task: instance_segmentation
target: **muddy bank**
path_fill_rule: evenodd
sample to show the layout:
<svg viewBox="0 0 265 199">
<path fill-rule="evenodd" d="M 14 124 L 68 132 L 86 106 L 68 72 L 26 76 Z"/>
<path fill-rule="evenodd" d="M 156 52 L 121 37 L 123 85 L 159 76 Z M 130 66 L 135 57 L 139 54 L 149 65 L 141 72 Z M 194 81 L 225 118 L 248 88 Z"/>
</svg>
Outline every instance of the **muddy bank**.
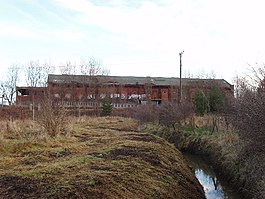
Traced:
<svg viewBox="0 0 265 199">
<path fill-rule="evenodd" d="M 0 143 L 1 147 L 0 152 L 0 198 L 182 198 L 204 198 L 204 194 L 203 189 L 181 154 L 175 147 L 164 140 L 148 133 L 142 133 L 137 131 L 137 124 L 133 121 L 129 119 L 119 118 L 101 118 L 100 120 L 90 119 L 75 122 L 66 135 L 53 138 L 38 139 L 36 138 L 32 140 L 12 137 L 12 139 L 6 138 L 1 138 Z"/>
<path fill-rule="evenodd" d="M 163 130 L 159 129 L 156 132 L 153 128 L 152 132 L 157 135 L 167 140 L 175 145 L 180 151 L 198 155 L 202 157 L 213 167 L 215 172 L 231 185 L 236 192 L 241 193 L 242 198 L 252 198 L 263 199 L 265 194 L 264 189 L 264 176 L 256 176 L 254 166 L 256 169 L 262 169 L 265 167 L 259 167 L 258 161 L 253 161 L 252 166 L 253 168 L 249 169 L 249 163 L 243 162 L 245 161 L 240 155 L 240 151 L 243 144 L 240 140 L 236 134 L 230 133 L 215 133 L 215 134 L 204 132 L 193 132 L 189 131 L 177 132 L 167 132 Z M 260 160 L 264 160 L 261 156 Z"/>
</svg>

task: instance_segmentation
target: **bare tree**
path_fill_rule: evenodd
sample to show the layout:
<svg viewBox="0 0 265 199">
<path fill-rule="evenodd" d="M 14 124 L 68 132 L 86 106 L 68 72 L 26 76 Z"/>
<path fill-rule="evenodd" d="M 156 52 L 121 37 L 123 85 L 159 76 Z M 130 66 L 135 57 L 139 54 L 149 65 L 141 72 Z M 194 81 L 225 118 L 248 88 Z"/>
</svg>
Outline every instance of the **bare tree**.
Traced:
<svg viewBox="0 0 265 199">
<path fill-rule="evenodd" d="M 109 72 L 106 69 L 102 68 L 102 64 L 101 64 L 100 60 L 95 59 L 94 57 L 91 57 L 87 59 L 82 59 L 80 62 L 80 71 L 82 75 L 96 76 L 97 75 L 108 75 Z"/>
<path fill-rule="evenodd" d="M 106 90 L 108 85 L 104 84 L 107 80 L 108 71 L 103 68 L 100 61 L 92 57 L 87 60 L 86 59 L 82 59 L 80 63 L 80 70 L 81 74 L 86 76 L 87 81 L 83 81 L 84 85 L 82 86 L 88 85 L 88 90 L 87 94 L 91 97 L 94 102 L 94 108 L 96 113 L 99 114 L 100 108 L 99 110 L 100 104 L 100 102 L 102 94 L 107 94 Z"/>
<path fill-rule="evenodd" d="M 52 62 L 44 62 L 42 66 L 42 77 L 41 86 L 47 86 L 48 73 L 49 74 L 50 74 L 54 72 L 55 71 L 55 67 L 50 63 Z"/>
<path fill-rule="evenodd" d="M 237 75 L 233 78 L 234 89 L 235 97 L 238 98 L 244 93 L 245 93 L 246 89 L 247 91 L 249 87 L 249 84 L 246 78 L 247 77 L 241 77 Z"/>
<path fill-rule="evenodd" d="M 76 74 L 76 65 L 72 63 L 69 61 L 67 61 L 65 65 L 59 67 L 60 69 L 61 74 L 71 75 Z"/>
<path fill-rule="evenodd" d="M 53 72 L 54 70 L 54 66 L 51 65 L 51 63 L 45 62 L 42 64 L 37 60 L 35 61 L 30 61 L 26 64 L 25 65 L 26 81 L 28 86 L 34 87 L 41 86 L 46 86 L 47 84 L 47 82 L 48 74 Z"/>
<path fill-rule="evenodd" d="M 4 95 L 6 91 L 4 90 L 6 90 L 5 85 L 5 81 L 0 81 L 0 86 L 1 84 L 0 89 L 0 93 L 1 103 L 3 106 L 3 100 L 5 99 L 5 95 Z"/>
<path fill-rule="evenodd" d="M 194 77 L 194 73 L 193 75 L 189 70 L 185 70 L 183 73 L 183 78 L 193 78 Z"/>
<path fill-rule="evenodd" d="M 33 87 L 40 86 L 42 81 L 42 66 L 40 64 L 39 60 L 34 61 L 30 60 L 25 66 L 26 77 L 26 81 L 28 86 Z"/>
<path fill-rule="evenodd" d="M 199 70 L 194 74 L 189 71 L 184 71 L 184 77 L 187 78 L 191 78 L 206 79 L 216 79 L 216 74 L 214 70 L 212 70 L 209 72 L 207 72 L 203 70 Z"/>
<path fill-rule="evenodd" d="M 4 81 L 3 81 L 1 85 L 2 95 L 4 98 L 4 99 L 8 101 L 9 105 L 12 105 L 14 103 L 15 99 L 16 87 L 19 80 L 19 76 L 20 68 L 16 65 L 12 65 L 8 70 L 6 77 L 7 79 Z"/>
<path fill-rule="evenodd" d="M 207 79 L 216 79 L 216 74 L 214 70 L 211 70 L 209 74 L 208 72 L 205 77 Z"/>
<path fill-rule="evenodd" d="M 256 67 L 254 67 L 249 65 L 248 71 L 247 75 L 246 75 L 249 81 L 248 80 L 248 85 L 252 87 L 252 88 L 261 87 L 265 87 L 265 65 L 264 63 L 260 65 L 256 63 Z"/>
</svg>

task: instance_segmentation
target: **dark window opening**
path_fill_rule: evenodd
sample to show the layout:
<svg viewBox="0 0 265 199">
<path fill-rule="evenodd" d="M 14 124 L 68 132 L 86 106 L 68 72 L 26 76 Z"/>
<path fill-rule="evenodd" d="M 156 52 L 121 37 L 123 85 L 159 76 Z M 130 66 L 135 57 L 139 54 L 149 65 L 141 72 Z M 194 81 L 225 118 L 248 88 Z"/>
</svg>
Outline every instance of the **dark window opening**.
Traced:
<svg viewBox="0 0 265 199">
<path fill-rule="evenodd" d="M 18 95 L 21 96 L 28 96 L 29 94 L 29 90 L 27 89 L 19 89 L 18 91 Z"/>
</svg>

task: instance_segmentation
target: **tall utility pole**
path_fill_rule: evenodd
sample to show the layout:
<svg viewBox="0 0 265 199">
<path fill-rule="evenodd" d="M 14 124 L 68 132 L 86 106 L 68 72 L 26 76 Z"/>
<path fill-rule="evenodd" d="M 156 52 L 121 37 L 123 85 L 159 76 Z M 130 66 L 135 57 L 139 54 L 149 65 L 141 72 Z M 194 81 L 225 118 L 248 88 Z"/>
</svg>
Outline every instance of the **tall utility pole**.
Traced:
<svg viewBox="0 0 265 199">
<path fill-rule="evenodd" d="M 183 102 L 182 101 L 182 56 L 184 52 L 185 51 L 183 51 L 179 53 L 180 59 L 180 86 L 179 99 L 179 103 Z"/>
</svg>

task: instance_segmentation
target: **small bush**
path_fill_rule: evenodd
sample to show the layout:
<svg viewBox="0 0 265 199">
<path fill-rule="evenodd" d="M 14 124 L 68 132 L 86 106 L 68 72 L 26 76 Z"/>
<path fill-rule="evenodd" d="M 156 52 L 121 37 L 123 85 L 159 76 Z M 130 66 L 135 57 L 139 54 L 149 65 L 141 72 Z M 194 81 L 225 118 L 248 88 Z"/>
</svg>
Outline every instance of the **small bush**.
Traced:
<svg viewBox="0 0 265 199">
<path fill-rule="evenodd" d="M 48 96 L 41 104 L 41 112 L 38 117 L 37 120 L 38 123 L 47 131 L 48 135 L 52 136 L 53 137 L 61 133 L 62 131 L 66 126 L 66 116 L 67 116 L 65 108 L 59 103 L 57 102 L 52 101 Z"/>
<path fill-rule="evenodd" d="M 157 108 L 156 106 L 148 105 L 140 105 L 134 108 L 133 107 L 133 112 L 132 117 L 137 120 L 141 122 L 141 123 L 156 122 L 158 119 L 158 113 Z"/>
<path fill-rule="evenodd" d="M 110 116 L 112 113 L 112 109 L 113 107 L 111 103 L 110 99 L 104 99 L 102 103 L 102 107 L 101 116 Z"/>
<path fill-rule="evenodd" d="M 176 103 L 166 102 L 168 103 L 163 103 L 159 108 L 159 114 L 158 112 L 159 118 L 159 122 L 161 125 L 168 126 L 169 128 L 171 125 L 176 132 L 175 125 L 176 125 L 180 126 L 181 122 L 182 121 L 189 117 L 194 111 L 192 104 L 188 103 Z"/>
<path fill-rule="evenodd" d="M 195 100 L 195 110 L 196 114 L 197 114 L 201 116 L 202 116 L 209 111 L 209 104 L 207 98 L 203 92 L 201 91 L 200 91 L 196 93 Z"/>
<path fill-rule="evenodd" d="M 225 105 L 225 94 L 219 87 L 215 86 L 211 88 L 209 95 L 209 104 L 210 112 L 220 112 L 224 109 Z"/>
</svg>

